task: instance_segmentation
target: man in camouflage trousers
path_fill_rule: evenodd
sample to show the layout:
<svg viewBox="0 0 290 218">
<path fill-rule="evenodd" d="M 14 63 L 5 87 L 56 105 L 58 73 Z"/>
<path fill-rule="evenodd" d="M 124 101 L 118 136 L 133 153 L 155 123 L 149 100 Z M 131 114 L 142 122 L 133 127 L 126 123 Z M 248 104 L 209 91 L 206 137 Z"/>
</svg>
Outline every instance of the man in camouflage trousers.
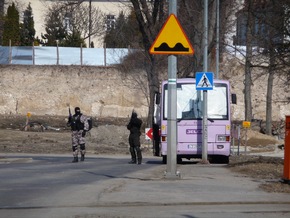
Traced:
<svg viewBox="0 0 290 218">
<path fill-rule="evenodd" d="M 75 113 L 73 116 L 69 116 L 69 119 L 67 125 L 71 127 L 72 133 L 72 145 L 73 157 L 74 157 L 72 162 L 78 162 L 78 146 L 80 146 L 80 149 L 81 157 L 80 161 L 84 161 L 85 157 L 85 139 L 86 133 L 89 129 L 88 117 L 82 114 L 79 107 L 76 107 L 75 109 Z"/>
</svg>

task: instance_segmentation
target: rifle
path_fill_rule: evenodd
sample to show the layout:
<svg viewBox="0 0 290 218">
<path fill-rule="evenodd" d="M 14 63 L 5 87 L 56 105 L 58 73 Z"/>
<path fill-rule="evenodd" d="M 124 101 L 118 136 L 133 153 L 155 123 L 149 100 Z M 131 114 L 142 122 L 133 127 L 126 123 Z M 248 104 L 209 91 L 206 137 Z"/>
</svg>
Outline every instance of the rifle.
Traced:
<svg viewBox="0 0 290 218">
<path fill-rule="evenodd" d="M 71 123 L 72 118 L 72 114 L 70 109 L 70 105 L 69 108 L 69 115 L 67 125 L 70 125 Z"/>
<path fill-rule="evenodd" d="M 73 117 L 72 116 L 71 111 L 69 106 L 69 118 Z"/>
<path fill-rule="evenodd" d="M 130 130 L 131 128 L 131 122 L 133 115 L 134 111 L 135 112 L 133 108 L 131 115 L 129 123 L 127 125 L 127 129 Z"/>
</svg>

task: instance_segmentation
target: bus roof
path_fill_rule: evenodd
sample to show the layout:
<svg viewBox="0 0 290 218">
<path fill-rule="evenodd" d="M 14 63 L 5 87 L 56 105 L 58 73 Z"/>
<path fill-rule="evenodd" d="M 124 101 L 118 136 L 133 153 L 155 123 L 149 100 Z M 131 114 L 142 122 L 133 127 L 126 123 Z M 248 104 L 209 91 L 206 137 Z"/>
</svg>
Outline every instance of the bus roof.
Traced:
<svg viewBox="0 0 290 218">
<path fill-rule="evenodd" d="M 194 83 L 195 85 L 196 81 L 196 78 L 178 78 L 177 81 L 177 83 Z M 224 80 L 214 79 L 214 83 L 220 83 L 229 84 L 229 81 L 228 80 Z M 161 83 L 163 84 L 167 84 L 168 82 L 168 80 L 165 80 Z"/>
</svg>

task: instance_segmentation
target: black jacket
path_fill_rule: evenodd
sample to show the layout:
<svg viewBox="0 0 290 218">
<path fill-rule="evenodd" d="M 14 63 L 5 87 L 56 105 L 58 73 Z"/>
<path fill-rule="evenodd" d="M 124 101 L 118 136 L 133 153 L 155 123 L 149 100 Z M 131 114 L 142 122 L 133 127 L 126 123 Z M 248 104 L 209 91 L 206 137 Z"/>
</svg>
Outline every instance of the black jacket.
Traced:
<svg viewBox="0 0 290 218">
<path fill-rule="evenodd" d="M 141 133 L 140 129 L 142 124 L 142 120 L 136 117 L 132 117 L 128 125 L 127 124 L 127 129 L 130 130 L 130 134 L 142 135 L 141 134 Z"/>
</svg>

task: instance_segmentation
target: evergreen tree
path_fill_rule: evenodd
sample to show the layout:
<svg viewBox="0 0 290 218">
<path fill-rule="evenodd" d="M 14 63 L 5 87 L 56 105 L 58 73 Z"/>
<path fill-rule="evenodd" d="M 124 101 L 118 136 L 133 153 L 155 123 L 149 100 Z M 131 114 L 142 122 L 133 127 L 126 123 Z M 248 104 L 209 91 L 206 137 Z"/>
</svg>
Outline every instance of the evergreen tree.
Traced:
<svg viewBox="0 0 290 218">
<path fill-rule="evenodd" d="M 126 34 L 127 31 L 126 30 L 127 22 L 125 16 L 123 12 L 121 12 L 118 17 L 113 28 L 110 28 L 106 35 L 105 39 L 106 47 L 109 48 L 123 48 L 128 46 L 128 42 L 126 37 L 125 36 Z M 124 40 L 124 37 L 126 38 Z"/>
<path fill-rule="evenodd" d="M 29 4 L 27 8 L 24 12 L 23 23 L 21 26 L 21 45 L 26 46 L 31 46 L 34 41 L 35 36 L 34 21 L 33 17 L 32 10 L 30 3 Z"/>
<path fill-rule="evenodd" d="M 55 41 L 58 40 L 60 46 L 69 46 L 73 47 L 77 46 L 80 47 L 81 45 L 86 46 L 83 41 L 93 36 L 102 35 L 103 31 L 103 15 L 99 9 L 91 8 L 90 13 L 90 17 L 88 11 L 89 11 L 88 7 L 84 6 L 77 1 L 62 1 L 55 4 L 48 8 L 48 13 L 44 16 L 46 17 L 46 21 L 45 25 L 46 33 L 42 34 L 43 44 L 48 45 L 56 45 Z M 76 45 L 77 41 L 80 45 Z M 70 41 L 72 44 L 68 44 Z"/>
<path fill-rule="evenodd" d="M 107 48 L 124 48 L 131 47 L 135 48 L 138 47 L 142 47 L 142 41 L 140 32 L 138 28 L 138 24 L 135 16 L 133 12 L 127 17 L 126 18 L 123 12 L 121 12 L 118 17 L 115 24 L 115 28 L 111 28 L 106 34 L 104 40 L 105 43 Z"/>
<path fill-rule="evenodd" d="M 72 34 L 68 34 L 66 38 L 61 44 L 61 46 L 68 47 L 80 47 L 81 43 L 83 46 L 84 47 L 86 47 L 86 45 L 83 38 L 82 38 L 80 33 L 77 31 L 73 31 L 73 33 Z"/>
<path fill-rule="evenodd" d="M 60 46 L 63 43 L 67 35 L 66 32 L 61 15 L 56 10 L 52 10 L 46 18 L 45 29 L 46 33 L 44 34 L 42 34 L 43 44 L 47 46 L 56 46 L 57 44 L 57 39 L 59 43 Z"/>
<path fill-rule="evenodd" d="M 11 44 L 12 46 L 16 46 L 20 45 L 20 30 L 19 17 L 19 13 L 14 3 L 12 5 L 8 7 L 7 11 L 7 15 L 5 17 L 4 29 L 3 34 L 3 45 L 9 46 L 9 40 L 11 40 Z"/>
</svg>

